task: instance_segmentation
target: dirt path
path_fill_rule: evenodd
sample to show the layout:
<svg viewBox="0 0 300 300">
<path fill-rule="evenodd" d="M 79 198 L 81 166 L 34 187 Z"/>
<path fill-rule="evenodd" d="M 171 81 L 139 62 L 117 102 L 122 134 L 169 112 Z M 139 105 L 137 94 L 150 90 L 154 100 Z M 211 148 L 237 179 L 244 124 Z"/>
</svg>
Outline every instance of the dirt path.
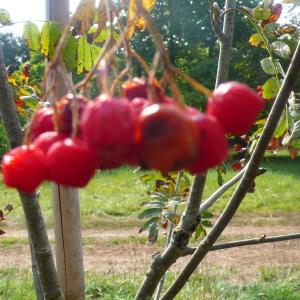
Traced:
<svg viewBox="0 0 300 300">
<path fill-rule="evenodd" d="M 153 253 L 162 249 L 159 245 L 149 245 L 136 238 L 137 234 L 138 228 L 134 228 L 129 230 L 86 230 L 83 232 L 84 242 L 84 261 L 86 270 L 93 270 L 107 273 L 114 272 L 139 272 L 146 269 Z M 202 265 L 205 268 L 217 268 L 220 270 L 231 269 L 235 275 L 242 279 L 246 279 L 256 274 L 259 269 L 263 266 L 300 266 L 300 257 L 299 253 L 300 245 L 300 240 L 261 245 L 236 248 L 212 252 L 207 256 Z M 26 241 L 27 233 L 23 230 L 12 231 L 8 230 L 7 235 L 0 238 L 15 240 L 10 246 L 9 243 L 1 244 L 0 259 L 0 268 L 15 266 L 21 268 L 26 268 L 30 266 L 30 258 L 28 248 Z M 258 237 L 265 233 L 268 236 L 286 234 L 300 232 L 300 226 L 290 226 L 273 225 L 256 227 L 250 226 L 231 226 L 227 228 L 220 240 L 226 241 L 254 237 Z M 187 260 L 186 258 L 180 260 L 174 265 L 173 269 L 179 270 Z M 51 241 L 53 238 L 53 232 L 51 230 L 49 234 Z"/>
</svg>

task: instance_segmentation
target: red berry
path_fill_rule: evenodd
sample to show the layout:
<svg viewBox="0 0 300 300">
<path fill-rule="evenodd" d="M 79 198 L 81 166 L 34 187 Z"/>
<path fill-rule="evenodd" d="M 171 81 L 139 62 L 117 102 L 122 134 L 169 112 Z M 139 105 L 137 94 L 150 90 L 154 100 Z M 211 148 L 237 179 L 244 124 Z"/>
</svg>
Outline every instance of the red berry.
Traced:
<svg viewBox="0 0 300 300">
<path fill-rule="evenodd" d="M 130 103 L 129 103 L 135 115 L 138 116 L 143 110 L 143 109 L 152 104 L 148 99 L 139 97 L 140 98 L 135 98 L 130 101 Z"/>
<path fill-rule="evenodd" d="M 112 98 L 105 100 L 98 100 L 93 102 L 88 105 L 83 114 L 81 121 L 81 126 L 84 137 L 88 144 L 97 154 L 100 168 L 114 168 L 124 163 L 127 163 L 127 159 L 132 160 L 132 156 L 135 151 L 134 134 L 135 130 L 136 118 L 127 100 Z"/>
<path fill-rule="evenodd" d="M 58 133 L 54 131 L 52 132 L 47 132 L 43 133 L 36 138 L 33 144 L 34 144 L 35 147 L 40 149 L 46 154 L 51 146 L 55 143 L 59 141 L 62 141 L 68 137 L 67 135 Z"/>
<path fill-rule="evenodd" d="M 237 162 L 234 162 L 231 166 L 234 172 L 238 171 L 242 169 L 242 165 L 241 165 L 240 161 L 235 161 Z"/>
<path fill-rule="evenodd" d="M 134 78 L 130 81 L 127 81 L 122 85 L 124 96 L 131 100 L 135 98 L 147 98 L 147 89 L 149 85 L 149 84 L 145 78 Z M 162 100 L 164 92 L 163 91 L 157 80 L 154 80 L 152 86 L 154 90 L 154 95 L 156 98 L 156 100 Z"/>
<path fill-rule="evenodd" d="M 207 110 L 208 114 L 214 116 L 227 134 L 228 133 L 235 135 L 242 135 L 248 132 L 255 122 L 256 118 L 263 108 L 264 104 L 263 99 L 254 91 L 244 84 L 236 82 L 226 82 L 228 83 L 221 84 L 213 93 L 208 101 Z"/>
<path fill-rule="evenodd" d="M 28 135 L 29 141 L 33 142 L 40 134 L 45 132 L 54 131 L 53 114 L 53 109 L 49 107 L 45 107 L 38 110 L 37 111 L 34 115 L 29 128 L 29 132 Z"/>
<path fill-rule="evenodd" d="M 234 144 L 233 147 L 235 152 L 240 152 L 242 150 L 242 146 L 239 144 Z"/>
<path fill-rule="evenodd" d="M 197 156 L 194 162 L 187 168 L 191 173 L 195 174 L 202 173 L 210 168 L 214 168 L 225 160 L 228 154 L 228 143 L 224 133 L 222 129 L 216 120 L 216 119 L 200 112 L 196 114 L 191 114 L 191 118 L 197 128 L 198 139 L 197 148 Z"/>
<path fill-rule="evenodd" d="M 49 150 L 47 154 L 47 167 L 48 165 L 51 180 L 59 184 L 74 187 L 84 187 L 92 177 L 96 169 L 97 165 L 95 157 L 93 153 L 89 148 L 83 141 L 78 139 L 74 140 L 70 138 L 55 143 Z"/>
<path fill-rule="evenodd" d="M 195 158 L 196 152 L 196 145 L 197 139 L 196 128 L 192 121 L 185 113 L 175 106 L 160 104 L 153 104 L 145 109 L 141 114 L 138 121 L 137 140 L 141 157 L 144 164 L 149 167 L 165 172 L 182 169 Z"/>
<path fill-rule="evenodd" d="M 29 146 L 23 145 L 12 150 L 3 156 L 2 166 L 3 178 L 4 182 L 7 186 L 15 188 L 27 193 L 32 193 L 41 184 L 43 180 L 47 178 L 47 174 L 46 159 L 45 155 L 43 151 L 33 146 Z"/>
<path fill-rule="evenodd" d="M 59 132 L 69 135 L 72 133 L 72 104 L 73 98 L 74 98 L 72 94 L 68 94 L 59 100 L 55 105 L 56 105 L 57 115 L 57 120 L 58 128 Z M 85 107 L 88 102 L 88 101 L 84 96 L 80 95 L 76 95 L 78 103 L 78 106 L 79 120 Z"/>
</svg>

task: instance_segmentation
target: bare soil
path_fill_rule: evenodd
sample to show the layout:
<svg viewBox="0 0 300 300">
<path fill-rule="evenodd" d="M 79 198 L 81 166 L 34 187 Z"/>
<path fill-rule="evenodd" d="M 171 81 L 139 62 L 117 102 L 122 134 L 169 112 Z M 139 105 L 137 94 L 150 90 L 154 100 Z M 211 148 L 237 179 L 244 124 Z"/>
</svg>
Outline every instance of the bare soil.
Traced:
<svg viewBox="0 0 300 300">
<path fill-rule="evenodd" d="M 94 271 L 107 273 L 122 272 L 136 272 L 138 273 L 147 269 L 153 253 L 164 250 L 161 246 L 144 243 L 140 241 L 132 242 L 133 238 L 138 235 L 138 228 L 134 228 L 129 230 L 87 230 L 83 231 L 84 243 L 84 259 L 85 269 Z M 268 266 L 289 266 L 300 267 L 300 257 L 299 253 L 300 245 L 300 239 L 291 241 L 235 248 L 210 252 L 202 263 L 202 268 L 209 269 L 216 268 L 221 271 L 231 270 L 235 277 L 246 280 L 256 275 L 261 267 Z M 243 226 L 239 225 L 232 225 L 226 229 L 219 241 L 226 241 L 257 237 L 266 234 L 267 236 L 288 234 L 300 231 L 300 225 L 287 225 L 271 224 L 273 225 L 253 226 L 247 225 Z M 28 245 L 21 242 L 17 242 L 10 245 L 2 246 L 0 253 L 0 268 L 11 267 L 26 268 L 30 267 L 30 258 Z M 7 230 L 6 236 L 0 237 L 9 239 L 13 237 L 25 239 L 28 236 L 25 230 Z M 181 258 L 173 267 L 174 270 L 180 270 L 186 262 L 188 258 Z M 49 231 L 49 235 L 51 240 L 53 239 L 53 231 Z M 232 224 L 238 224 L 241 222 L 235 222 Z M 246 219 L 244 223 L 247 224 Z"/>
</svg>

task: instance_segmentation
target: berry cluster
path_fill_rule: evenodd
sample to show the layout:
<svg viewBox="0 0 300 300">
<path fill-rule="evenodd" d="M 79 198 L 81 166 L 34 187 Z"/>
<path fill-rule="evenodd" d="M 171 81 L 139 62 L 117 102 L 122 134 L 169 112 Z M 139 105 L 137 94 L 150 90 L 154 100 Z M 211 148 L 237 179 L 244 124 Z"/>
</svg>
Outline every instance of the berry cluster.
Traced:
<svg viewBox="0 0 300 300">
<path fill-rule="evenodd" d="M 123 91 L 124 97 L 110 97 L 102 94 L 92 101 L 88 101 L 82 96 L 77 96 L 77 103 L 71 95 L 67 95 L 57 102 L 54 108 L 43 108 L 37 111 L 33 119 L 28 133 L 29 145 L 24 145 L 11 151 L 4 156 L 2 164 L 3 177 L 6 185 L 27 192 L 33 192 L 43 180 L 50 180 L 60 184 L 75 187 L 81 187 L 85 186 L 97 170 L 117 168 L 122 165 L 137 165 L 147 168 L 151 168 L 164 172 L 174 171 L 184 169 L 194 174 L 203 172 L 221 163 L 227 157 L 228 149 L 226 134 L 242 135 L 246 133 L 254 123 L 257 116 L 263 107 L 263 100 L 246 85 L 235 82 L 230 82 L 220 85 L 208 100 L 207 113 L 202 113 L 192 107 L 179 105 L 174 99 L 167 97 L 156 82 L 150 86 L 144 79 L 136 79 L 123 85 Z M 70 137 L 74 128 L 72 110 L 77 112 L 78 126 L 76 139 Z M 155 101 L 151 101 L 147 97 L 149 91 Z"/>
</svg>

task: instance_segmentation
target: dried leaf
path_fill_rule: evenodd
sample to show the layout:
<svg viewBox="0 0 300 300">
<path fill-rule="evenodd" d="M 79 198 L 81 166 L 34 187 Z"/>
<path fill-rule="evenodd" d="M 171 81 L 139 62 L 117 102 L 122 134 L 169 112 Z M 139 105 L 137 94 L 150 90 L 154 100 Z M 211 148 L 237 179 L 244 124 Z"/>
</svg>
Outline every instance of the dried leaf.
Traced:
<svg viewBox="0 0 300 300">
<path fill-rule="evenodd" d="M 138 18 L 134 25 L 133 23 L 131 26 L 128 33 L 128 37 L 131 38 L 134 33 L 136 29 L 141 30 L 145 29 L 146 25 L 146 21 L 142 17 L 138 17 Z M 132 20 L 136 17 L 137 13 L 137 9 L 136 5 L 135 0 L 130 0 L 128 14 L 128 22 L 132 22 Z M 156 0 L 143 0 L 142 3 L 144 7 L 147 11 L 151 11 L 153 8 L 156 2 Z"/>
<path fill-rule="evenodd" d="M 93 24 L 94 19 L 96 11 L 95 2 L 95 0 L 82 0 L 80 6 L 78 9 L 77 18 L 76 16 L 76 21 L 75 21 L 78 27 L 78 33 L 81 34 L 86 34 Z"/>
</svg>

